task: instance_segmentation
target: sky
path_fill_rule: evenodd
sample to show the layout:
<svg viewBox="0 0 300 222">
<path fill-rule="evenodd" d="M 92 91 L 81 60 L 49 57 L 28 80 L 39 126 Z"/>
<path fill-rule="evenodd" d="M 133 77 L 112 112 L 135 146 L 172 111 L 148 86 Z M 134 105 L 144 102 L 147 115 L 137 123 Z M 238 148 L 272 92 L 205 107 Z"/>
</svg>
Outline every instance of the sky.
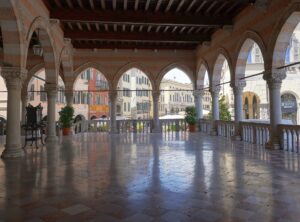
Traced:
<svg viewBox="0 0 300 222">
<path fill-rule="evenodd" d="M 164 76 L 164 79 L 167 79 L 174 80 L 181 83 L 191 83 L 191 81 L 189 77 L 182 71 L 179 69 L 175 68 L 171 70 Z"/>
</svg>

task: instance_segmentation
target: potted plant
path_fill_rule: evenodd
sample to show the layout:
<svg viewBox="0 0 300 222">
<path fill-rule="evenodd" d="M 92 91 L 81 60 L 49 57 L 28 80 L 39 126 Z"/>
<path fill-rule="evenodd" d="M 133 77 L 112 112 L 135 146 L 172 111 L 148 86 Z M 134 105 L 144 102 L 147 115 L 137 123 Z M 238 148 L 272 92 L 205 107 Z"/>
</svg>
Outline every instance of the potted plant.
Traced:
<svg viewBox="0 0 300 222">
<path fill-rule="evenodd" d="M 74 108 L 71 106 L 64 106 L 59 113 L 60 117 L 59 116 L 59 121 L 63 130 L 63 135 L 68 135 L 70 134 L 70 130 L 72 125 L 74 113 Z"/>
<path fill-rule="evenodd" d="M 188 124 L 189 130 L 189 132 L 195 132 L 196 130 L 196 124 L 197 120 L 196 111 L 195 107 L 191 106 L 187 107 L 186 107 L 185 111 L 186 113 L 185 120 Z"/>
</svg>

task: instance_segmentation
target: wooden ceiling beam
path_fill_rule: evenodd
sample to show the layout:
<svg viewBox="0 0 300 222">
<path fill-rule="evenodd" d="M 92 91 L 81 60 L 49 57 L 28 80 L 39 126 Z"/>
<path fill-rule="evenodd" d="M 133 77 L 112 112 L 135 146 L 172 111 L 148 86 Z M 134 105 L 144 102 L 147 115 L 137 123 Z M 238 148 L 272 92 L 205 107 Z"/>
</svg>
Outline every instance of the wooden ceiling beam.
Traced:
<svg viewBox="0 0 300 222">
<path fill-rule="evenodd" d="M 60 20 L 63 22 L 93 22 L 106 23 L 113 24 L 113 23 L 141 25 L 150 25 L 189 26 L 198 26 L 219 27 L 225 25 L 232 25 L 232 21 L 229 17 L 223 16 L 223 17 L 200 15 L 187 15 L 183 16 L 172 13 L 155 13 L 140 11 L 133 12 L 127 11 L 95 11 L 72 9 L 62 9 L 58 10 L 51 10 L 51 18 L 55 18 Z"/>
<path fill-rule="evenodd" d="M 172 50 L 176 49 L 181 50 L 192 50 L 196 48 L 198 44 L 167 44 L 169 45 L 163 44 L 145 44 L 133 43 L 125 44 L 120 42 L 116 43 L 99 42 L 93 43 L 74 41 L 76 42 L 72 42 L 73 47 L 79 49 L 94 49 L 96 48 L 103 49 L 150 49 L 155 50 L 153 49 L 164 50 Z"/>
<path fill-rule="evenodd" d="M 181 34 L 159 33 L 153 33 L 150 35 L 144 32 L 135 32 L 131 29 L 132 32 L 121 32 L 123 33 L 115 32 L 109 32 L 87 31 L 77 31 L 65 30 L 65 37 L 68 38 L 75 39 L 98 40 L 106 40 L 123 41 L 121 40 L 128 41 L 148 41 L 169 42 L 195 42 L 195 43 L 203 41 L 208 41 L 210 40 L 210 36 L 205 34 L 205 35 L 201 34 L 185 35 L 186 34 L 179 35 Z M 185 29 L 181 30 L 182 31 Z"/>
</svg>

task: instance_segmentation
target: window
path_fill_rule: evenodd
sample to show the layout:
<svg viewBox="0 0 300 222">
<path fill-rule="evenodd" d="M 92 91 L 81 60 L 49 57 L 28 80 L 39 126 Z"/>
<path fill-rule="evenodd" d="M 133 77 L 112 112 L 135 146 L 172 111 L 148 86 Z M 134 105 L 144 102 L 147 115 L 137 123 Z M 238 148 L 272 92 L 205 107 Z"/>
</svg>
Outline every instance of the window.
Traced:
<svg viewBox="0 0 300 222">
<path fill-rule="evenodd" d="M 125 113 L 126 111 L 126 103 L 124 103 L 124 108 L 123 109 Z"/>
</svg>

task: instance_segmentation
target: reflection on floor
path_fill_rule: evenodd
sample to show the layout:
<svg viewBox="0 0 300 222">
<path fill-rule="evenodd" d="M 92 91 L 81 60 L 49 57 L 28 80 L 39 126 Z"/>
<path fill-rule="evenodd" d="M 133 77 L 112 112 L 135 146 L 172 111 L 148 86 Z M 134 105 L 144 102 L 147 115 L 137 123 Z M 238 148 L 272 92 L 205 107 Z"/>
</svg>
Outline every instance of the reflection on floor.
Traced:
<svg viewBox="0 0 300 222">
<path fill-rule="evenodd" d="M 26 156 L 22 159 L 0 161 L 0 221 L 101 221 L 105 222 L 116 221 L 136 221 L 140 222 L 155 221 L 281 221 L 299 221 L 300 215 L 300 198 L 299 155 L 280 151 L 268 151 L 256 146 L 239 142 L 232 142 L 223 138 L 197 134 L 163 134 L 111 135 L 96 133 L 90 133 L 63 138 L 59 144 L 49 144 L 42 149 L 38 150 L 27 148 Z"/>
</svg>

